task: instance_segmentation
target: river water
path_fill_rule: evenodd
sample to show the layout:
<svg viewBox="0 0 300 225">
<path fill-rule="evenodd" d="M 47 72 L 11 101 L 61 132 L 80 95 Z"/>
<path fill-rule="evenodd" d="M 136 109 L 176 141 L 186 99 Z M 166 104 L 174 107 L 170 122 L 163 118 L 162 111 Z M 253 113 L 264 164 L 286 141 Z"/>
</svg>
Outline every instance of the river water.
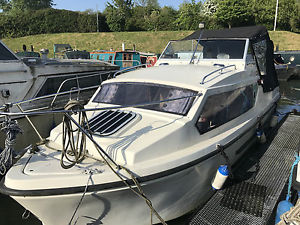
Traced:
<svg viewBox="0 0 300 225">
<path fill-rule="evenodd" d="M 24 211 L 24 208 L 10 198 L 6 196 L 0 195 L 0 225 L 41 225 L 40 221 L 32 215 L 26 220 L 22 220 L 22 215 Z M 280 85 L 281 99 L 278 106 L 277 110 L 282 114 L 289 112 L 294 109 L 300 111 L 300 80 L 293 80 L 286 82 L 281 82 Z M 187 215 L 175 220 L 168 223 L 170 225 L 187 225 L 190 217 L 191 216 Z"/>
</svg>

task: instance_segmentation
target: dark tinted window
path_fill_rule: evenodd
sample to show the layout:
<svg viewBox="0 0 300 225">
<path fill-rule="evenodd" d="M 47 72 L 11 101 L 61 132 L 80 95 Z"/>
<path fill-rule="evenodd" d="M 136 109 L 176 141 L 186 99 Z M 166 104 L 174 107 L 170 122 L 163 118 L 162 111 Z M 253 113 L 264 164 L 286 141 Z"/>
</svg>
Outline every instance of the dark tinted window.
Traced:
<svg viewBox="0 0 300 225">
<path fill-rule="evenodd" d="M 187 113 L 191 106 L 194 99 L 194 97 L 187 98 L 189 96 L 193 96 L 197 94 L 197 92 L 187 89 L 171 86 L 162 85 L 146 83 L 127 83 L 110 83 L 102 85 L 101 89 L 93 100 L 93 102 L 101 103 L 105 103 L 117 105 L 141 105 L 146 104 L 143 106 L 138 106 L 141 108 L 172 113 L 183 115 Z M 161 101 L 176 98 L 181 98 L 183 99 L 168 101 L 170 102 L 159 102 Z"/>
<path fill-rule="evenodd" d="M 253 47 L 254 51 L 257 61 L 261 76 L 262 75 L 266 75 L 266 67 L 267 63 L 266 60 L 267 48 L 267 44 L 266 40 L 263 40 L 261 41 L 253 44 Z"/>
<path fill-rule="evenodd" d="M 17 60 L 17 59 L 6 47 L 1 44 L 3 43 L 0 43 L 0 60 Z"/>
<path fill-rule="evenodd" d="M 108 75 L 107 74 L 102 76 L 102 80 L 101 79 L 99 75 L 91 76 L 86 78 L 78 79 L 78 84 L 76 79 L 70 80 L 65 82 L 60 90 L 60 92 L 69 91 L 73 88 L 77 88 L 79 84 L 80 89 L 81 88 L 91 87 L 93 86 L 100 85 L 102 81 L 103 80 L 105 80 Z M 48 78 L 38 93 L 36 97 L 38 97 L 46 95 L 53 94 L 57 93 L 58 90 L 63 81 L 67 80 L 68 79 L 77 77 L 74 75 L 70 75 L 72 76 L 65 76 Z"/>
<path fill-rule="evenodd" d="M 244 54 L 245 44 L 245 40 L 206 40 L 204 41 L 200 41 L 200 43 L 203 47 L 203 58 L 207 58 L 208 59 L 212 58 L 219 59 L 242 59 Z"/>
<path fill-rule="evenodd" d="M 241 88 L 231 91 L 214 95 L 208 97 L 205 103 L 204 107 L 197 123 L 198 130 L 202 133 L 204 133 L 217 127 L 237 117 L 246 112 L 253 107 L 254 103 L 254 91 L 253 86 L 249 86 Z"/>
</svg>

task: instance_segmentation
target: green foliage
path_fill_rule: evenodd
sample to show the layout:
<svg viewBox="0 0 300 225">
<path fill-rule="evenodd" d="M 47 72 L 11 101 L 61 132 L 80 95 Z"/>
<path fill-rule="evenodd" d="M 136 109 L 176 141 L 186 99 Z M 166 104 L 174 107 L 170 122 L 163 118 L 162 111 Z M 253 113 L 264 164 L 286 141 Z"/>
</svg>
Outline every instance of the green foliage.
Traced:
<svg viewBox="0 0 300 225">
<path fill-rule="evenodd" d="M 248 0 L 219 0 L 217 5 L 217 9 L 215 15 L 218 21 L 222 24 L 227 24 L 230 29 L 233 26 L 238 26 L 253 25 L 254 23 L 254 19 L 252 14 L 252 10 L 251 8 Z"/>
<path fill-rule="evenodd" d="M 106 16 L 107 22 L 108 25 L 111 31 L 123 31 L 128 30 L 129 25 L 127 21 L 130 21 L 130 16 L 131 18 L 133 4 L 132 0 L 112 0 L 112 3 L 107 3 L 107 5 L 104 12 Z"/>
<path fill-rule="evenodd" d="M 78 32 L 82 33 L 85 32 L 95 32 L 97 28 L 96 14 L 91 14 L 81 13 L 65 10 L 47 9 L 42 10 L 19 12 L 17 15 L 13 14 L 6 15 L 5 13 L 0 14 L 0 37 L 16 37 L 32 35 L 36 34 L 55 33 Z M 107 25 L 105 29 L 105 22 L 102 15 L 100 15 L 100 30 L 107 31 Z"/>
<path fill-rule="evenodd" d="M 178 29 L 185 30 L 193 30 L 197 29 L 200 22 L 202 22 L 201 13 L 201 2 L 200 0 L 197 4 L 195 1 L 196 0 L 192 0 L 192 2 L 191 3 L 185 2 L 181 4 L 179 10 L 178 14 L 179 14 L 177 19 L 175 22 L 177 26 Z"/>
<path fill-rule="evenodd" d="M 276 0 L 185 0 L 180 6 L 178 11 L 170 7 L 160 7 L 157 0 L 112 0 L 107 4 L 104 13 L 99 13 L 98 17 L 99 31 L 138 31 L 183 30 L 193 30 L 198 29 L 199 22 L 204 22 L 207 29 L 215 29 L 225 27 L 253 25 L 258 24 L 265 25 L 269 30 L 273 30 L 275 12 Z M 52 9 L 53 4 L 53 0 L 0 0 L 0 7 L 3 11 L 0 15 L 0 35 L 3 37 L 17 37 L 38 34 L 48 33 L 83 32 L 95 32 L 97 29 L 97 14 L 92 10 L 87 10 L 84 12 L 74 12 L 66 10 L 60 10 Z M 277 29 L 282 30 L 288 30 L 300 32 L 300 0 L 279 0 L 279 7 L 277 23 Z"/>
<path fill-rule="evenodd" d="M 4 12 L 8 12 L 11 14 L 16 14 L 20 12 L 21 11 L 27 11 L 45 9 L 50 8 L 54 5 L 53 0 L 0 0 L 0 7 L 3 11 Z"/>
<path fill-rule="evenodd" d="M 149 31 L 151 32 L 118 32 L 84 33 L 70 33 L 38 35 L 29 36 L 18 38 L 6 38 L 2 40 L 12 51 L 22 50 L 22 45 L 26 44 L 27 46 L 34 45 L 35 50 L 38 51 L 43 48 L 49 49 L 49 57 L 53 57 L 53 43 L 68 43 L 74 48 L 82 50 L 92 51 L 98 49 L 108 49 L 112 48 L 116 50 L 121 50 L 121 44 L 125 42 L 126 48 L 131 48 L 135 44 L 137 50 L 144 52 L 150 52 L 161 53 L 169 40 L 176 40 L 184 38 L 194 31 L 161 31 L 155 32 Z M 274 41 L 274 45 L 280 44 L 280 50 L 293 50 L 300 49 L 299 42 L 300 44 L 300 34 L 283 31 L 275 31 L 277 32 L 270 31 L 270 38 Z"/>
<path fill-rule="evenodd" d="M 158 24 L 158 30 L 167 30 L 171 31 L 172 30 L 176 30 L 177 28 L 176 24 L 173 22 L 177 19 L 178 15 L 178 12 L 174 9 L 172 7 L 168 7 L 166 6 L 162 8 L 160 12 L 160 16 Z"/>
<path fill-rule="evenodd" d="M 278 8 L 277 25 L 277 29 L 282 30 L 295 30 L 299 29 L 300 18 L 299 15 L 299 8 L 298 8 L 295 0 L 280 0 L 279 3 Z M 276 0 L 252 0 L 253 7 L 254 11 L 255 20 L 256 24 L 261 24 L 265 25 L 268 29 L 272 30 L 274 26 L 274 22 L 276 6 Z"/>
</svg>

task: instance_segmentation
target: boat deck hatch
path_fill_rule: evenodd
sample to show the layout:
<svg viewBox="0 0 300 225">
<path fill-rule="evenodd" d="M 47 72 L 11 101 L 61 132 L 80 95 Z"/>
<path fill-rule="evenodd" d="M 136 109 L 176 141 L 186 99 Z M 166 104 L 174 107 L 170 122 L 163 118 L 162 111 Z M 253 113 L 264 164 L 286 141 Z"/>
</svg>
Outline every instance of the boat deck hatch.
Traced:
<svg viewBox="0 0 300 225">
<path fill-rule="evenodd" d="M 119 110 L 113 111 L 115 110 L 107 110 L 102 112 L 101 112 L 92 118 L 88 121 L 90 129 L 93 133 L 105 136 L 110 135 L 116 132 L 127 124 L 136 117 L 136 114 L 132 112 L 126 112 Z"/>
</svg>

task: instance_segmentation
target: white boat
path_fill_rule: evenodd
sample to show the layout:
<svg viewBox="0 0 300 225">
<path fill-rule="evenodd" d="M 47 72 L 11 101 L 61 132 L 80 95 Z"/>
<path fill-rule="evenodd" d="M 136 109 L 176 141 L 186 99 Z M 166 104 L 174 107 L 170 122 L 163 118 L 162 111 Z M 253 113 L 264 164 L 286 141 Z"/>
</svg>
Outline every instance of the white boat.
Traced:
<svg viewBox="0 0 300 225">
<path fill-rule="evenodd" d="M 26 153 L 7 173 L 1 184 L 1 193 L 9 195 L 41 220 L 44 225 L 67 224 L 95 224 L 116 225 L 149 224 L 153 211 L 153 223 L 168 221 L 186 214 L 205 202 L 213 192 L 211 184 L 218 167 L 223 164 L 233 165 L 254 141 L 257 128 L 266 126 L 268 120 L 276 108 L 276 104 L 280 97 L 277 79 L 272 59 L 267 58 L 273 50 L 267 31 L 263 26 L 213 31 L 198 31 L 181 41 L 171 42 L 172 46 L 182 46 L 176 50 L 168 45 L 158 62 L 162 66 L 151 67 L 146 70 L 132 71 L 110 80 L 104 81 L 86 106 L 88 122 L 83 121 L 77 130 L 78 114 L 66 117 L 66 123 L 58 126 L 52 130 L 48 142 Z M 181 65 L 171 65 L 174 59 L 182 59 L 188 55 L 193 56 L 192 62 Z M 80 133 L 73 133 L 74 139 L 67 135 L 67 126 Z M 73 154 L 70 147 L 72 140 L 83 148 L 75 148 Z"/>
<path fill-rule="evenodd" d="M 0 86 L 0 106 L 10 103 L 17 102 L 24 102 L 19 104 L 24 111 L 43 108 L 47 106 L 48 108 L 55 107 L 63 107 L 63 103 L 58 105 L 58 99 L 62 100 L 61 93 L 72 90 L 73 93 L 82 92 L 81 99 L 87 101 L 92 95 L 102 81 L 106 79 L 110 72 L 118 71 L 119 67 L 108 63 L 94 60 L 82 60 L 68 59 L 70 60 L 49 59 L 45 57 L 40 58 L 36 57 L 26 57 L 21 59 L 8 48 L 4 43 L 0 41 L 0 75 L 1 79 Z M 54 97 L 45 99 L 44 96 L 54 95 L 57 94 L 54 106 L 53 103 Z M 40 101 L 35 101 L 33 105 L 27 101 L 34 98 L 40 98 Z M 11 110 L 15 112 L 21 111 L 17 107 Z M 66 95 L 62 98 L 66 99 Z"/>
<path fill-rule="evenodd" d="M 105 81 L 108 76 L 119 70 L 118 66 L 96 60 L 66 59 L 50 59 L 46 57 L 47 51 L 43 51 L 43 58 L 33 57 L 24 57 L 21 59 L 0 41 L 0 110 L 8 110 L 11 112 L 33 111 L 61 109 L 65 106 L 70 99 L 76 99 L 85 105 L 104 79 Z M 47 115 L 42 118 L 30 117 L 31 122 L 40 130 L 39 135 L 33 134 L 32 136 L 33 131 L 32 127 L 25 118 L 17 117 L 24 134 L 18 138 L 18 144 L 15 149 L 19 149 L 29 144 L 34 137 L 36 141 L 42 139 L 48 136 L 50 131 L 53 127 L 53 124 L 57 124 L 61 122 L 61 116 L 54 117 L 54 116 Z M 4 138 L 4 132 L 0 133 L 0 148 L 3 148 Z M 4 117 L 0 117 L 0 122 L 3 123 Z M 11 108 L 11 103 L 15 103 Z"/>
</svg>

